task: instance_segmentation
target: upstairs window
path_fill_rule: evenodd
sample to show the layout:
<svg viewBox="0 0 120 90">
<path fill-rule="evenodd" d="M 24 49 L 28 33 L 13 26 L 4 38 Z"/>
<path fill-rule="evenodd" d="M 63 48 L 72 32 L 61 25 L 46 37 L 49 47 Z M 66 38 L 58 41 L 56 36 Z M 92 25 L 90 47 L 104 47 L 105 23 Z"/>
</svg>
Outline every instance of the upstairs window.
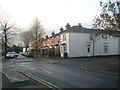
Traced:
<svg viewBox="0 0 120 90">
<path fill-rule="evenodd" d="M 54 43 L 54 39 L 52 39 L 52 43 Z"/>
<path fill-rule="evenodd" d="M 107 40 L 107 36 L 103 36 L 101 37 L 105 40 Z"/>
<path fill-rule="evenodd" d="M 63 35 L 63 41 L 67 40 L 66 39 L 66 35 L 67 34 Z"/>
</svg>

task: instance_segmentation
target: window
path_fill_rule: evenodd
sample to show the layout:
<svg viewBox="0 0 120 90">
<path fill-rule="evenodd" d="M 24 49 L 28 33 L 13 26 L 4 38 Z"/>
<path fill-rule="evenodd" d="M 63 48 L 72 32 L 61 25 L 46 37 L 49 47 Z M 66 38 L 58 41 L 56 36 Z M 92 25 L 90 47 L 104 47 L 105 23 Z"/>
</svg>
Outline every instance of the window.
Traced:
<svg viewBox="0 0 120 90">
<path fill-rule="evenodd" d="M 87 45 L 87 52 L 90 52 L 90 45 Z"/>
<path fill-rule="evenodd" d="M 62 40 L 64 41 L 64 36 L 63 34 Z"/>
<path fill-rule="evenodd" d="M 49 45 L 49 41 L 47 41 L 48 43 Z"/>
<path fill-rule="evenodd" d="M 108 51 L 108 46 L 106 45 L 104 45 L 104 53 L 107 53 Z"/>
<path fill-rule="evenodd" d="M 64 35 L 64 40 L 66 40 L 66 35 Z"/>
<path fill-rule="evenodd" d="M 58 41 L 58 45 L 60 43 L 59 39 Z"/>
<path fill-rule="evenodd" d="M 54 39 L 52 39 L 52 43 L 54 43 Z"/>
<path fill-rule="evenodd" d="M 63 35 L 63 41 L 67 40 L 66 39 L 66 35 Z"/>
<path fill-rule="evenodd" d="M 88 37 L 91 39 L 89 40 L 93 40 L 93 36 Z"/>
<path fill-rule="evenodd" d="M 103 39 L 107 40 L 107 36 L 102 36 Z"/>
<path fill-rule="evenodd" d="M 66 51 L 66 47 L 64 47 L 64 51 Z"/>
</svg>

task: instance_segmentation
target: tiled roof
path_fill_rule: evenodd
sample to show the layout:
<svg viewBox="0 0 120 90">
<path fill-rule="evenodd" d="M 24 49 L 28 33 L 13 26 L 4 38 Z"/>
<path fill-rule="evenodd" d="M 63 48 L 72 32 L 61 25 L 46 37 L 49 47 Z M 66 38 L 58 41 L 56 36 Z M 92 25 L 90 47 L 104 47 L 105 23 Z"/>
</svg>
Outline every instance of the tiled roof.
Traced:
<svg viewBox="0 0 120 90">
<path fill-rule="evenodd" d="M 72 26 L 74 27 L 69 27 L 71 28 L 67 29 L 67 32 L 71 32 L 82 33 L 89 33 L 95 31 L 92 29 L 90 29 L 78 26 Z"/>
<path fill-rule="evenodd" d="M 48 37 L 50 38 L 55 37 L 61 34 L 62 33 L 66 32 L 66 30 L 65 30 L 62 32 L 57 33 L 53 36 Z"/>
<path fill-rule="evenodd" d="M 78 33 L 90 33 L 95 31 L 95 30 L 82 27 L 78 26 L 73 26 L 69 28 L 64 30 L 61 32 L 57 33 L 53 36 L 48 37 L 50 38 L 55 37 L 65 32 L 69 32 Z M 44 40 L 46 40 L 45 38 Z"/>
</svg>

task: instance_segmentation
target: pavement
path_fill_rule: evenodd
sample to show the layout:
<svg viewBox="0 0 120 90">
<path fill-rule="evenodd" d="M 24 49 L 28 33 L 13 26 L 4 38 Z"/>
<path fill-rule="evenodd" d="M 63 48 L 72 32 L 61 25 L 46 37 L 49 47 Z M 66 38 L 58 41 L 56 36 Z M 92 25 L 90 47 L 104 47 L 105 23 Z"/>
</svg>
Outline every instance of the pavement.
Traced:
<svg viewBox="0 0 120 90">
<path fill-rule="evenodd" d="M 30 78 L 28 79 L 30 80 L 26 80 L 17 82 L 11 82 L 9 78 L 7 77 L 6 76 L 6 75 L 2 73 L 2 89 L 4 90 L 9 89 L 13 90 L 11 89 L 15 90 L 13 89 L 22 90 L 26 88 L 29 89 L 33 88 L 32 89 L 34 90 L 36 88 L 49 88 L 45 86 L 46 85 L 41 84 Z"/>
</svg>

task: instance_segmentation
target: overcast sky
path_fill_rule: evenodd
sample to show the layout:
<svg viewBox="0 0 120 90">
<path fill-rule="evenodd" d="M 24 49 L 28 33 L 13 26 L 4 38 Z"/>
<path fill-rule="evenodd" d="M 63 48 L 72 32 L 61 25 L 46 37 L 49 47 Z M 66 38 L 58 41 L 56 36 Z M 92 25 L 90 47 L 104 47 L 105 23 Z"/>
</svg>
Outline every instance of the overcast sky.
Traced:
<svg viewBox="0 0 120 90">
<path fill-rule="evenodd" d="M 71 25 L 71 26 L 79 24 L 77 23 L 82 23 L 83 26 L 88 28 L 92 28 L 92 21 L 94 18 L 94 16 L 99 14 L 100 12 L 100 6 L 99 4 L 100 0 L 0 0 L 0 12 L 4 14 L 4 13 L 8 15 L 9 16 L 11 21 L 16 22 L 16 25 L 20 26 L 22 28 L 28 28 L 30 24 L 33 20 L 36 16 L 37 17 L 40 19 L 43 26 L 47 31 L 58 31 L 60 27 L 65 27 L 66 23 L 70 23 Z"/>
</svg>

